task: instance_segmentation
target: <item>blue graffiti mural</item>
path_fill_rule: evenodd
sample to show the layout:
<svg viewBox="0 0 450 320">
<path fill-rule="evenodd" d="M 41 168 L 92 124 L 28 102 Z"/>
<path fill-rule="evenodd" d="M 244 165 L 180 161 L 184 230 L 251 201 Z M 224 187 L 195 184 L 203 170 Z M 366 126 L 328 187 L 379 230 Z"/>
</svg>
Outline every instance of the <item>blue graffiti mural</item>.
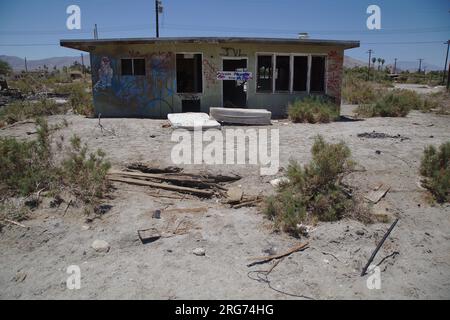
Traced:
<svg viewBox="0 0 450 320">
<path fill-rule="evenodd" d="M 108 56 L 92 55 L 91 61 L 93 73 L 92 77 L 93 85 L 94 104 L 96 112 L 108 116 L 161 116 L 169 112 L 173 111 L 173 100 L 175 84 L 174 58 L 172 53 L 168 52 L 159 52 L 141 56 L 146 60 L 146 70 L 145 75 L 121 75 L 120 64 L 120 58 Z"/>
</svg>

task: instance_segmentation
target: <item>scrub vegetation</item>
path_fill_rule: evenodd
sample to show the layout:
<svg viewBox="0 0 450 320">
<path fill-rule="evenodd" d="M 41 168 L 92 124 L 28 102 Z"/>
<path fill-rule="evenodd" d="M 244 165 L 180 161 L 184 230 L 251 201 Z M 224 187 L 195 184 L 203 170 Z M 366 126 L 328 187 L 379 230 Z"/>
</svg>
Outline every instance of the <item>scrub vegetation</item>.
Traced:
<svg viewBox="0 0 450 320">
<path fill-rule="evenodd" d="M 319 221 L 334 221 L 358 211 L 358 218 L 366 223 L 371 221 L 366 211 L 361 209 L 341 181 L 344 175 L 352 170 L 354 163 L 350 158 L 351 154 L 350 150 L 344 142 L 335 144 L 327 143 L 321 136 L 317 136 L 311 150 L 312 156 L 311 162 L 303 167 L 296 162 L 291 162 L 287 169 L 286 179 L 279 186 L 276 194 L 267 199 L 265 205 L 265 214 L 270 220 L 274 221 L 275 227 L 297 236 L 302 233 L 301 224 L 313 224 Z"/>
</svg>

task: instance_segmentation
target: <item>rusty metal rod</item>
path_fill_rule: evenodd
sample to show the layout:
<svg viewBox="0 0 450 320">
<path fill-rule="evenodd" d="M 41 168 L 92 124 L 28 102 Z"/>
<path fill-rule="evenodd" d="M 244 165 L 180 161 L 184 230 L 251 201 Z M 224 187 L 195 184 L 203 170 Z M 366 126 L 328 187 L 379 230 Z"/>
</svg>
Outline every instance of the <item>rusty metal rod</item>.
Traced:
<svg viewBox="0 0 450 320">
<path fill-rule="evenodd" d="M 399 219 L 397 218 L 392 224 L 388 230 L 385 234 L 382 239 L 378 244 L 376 248 L 373 252 L 370 258 L 365 266 L 362 271 L 361 276 L 364 276 L 367 270 L 371 263 L 374 259 L 379 250 L 391 232 L 397 223 Z"/>
</svg>

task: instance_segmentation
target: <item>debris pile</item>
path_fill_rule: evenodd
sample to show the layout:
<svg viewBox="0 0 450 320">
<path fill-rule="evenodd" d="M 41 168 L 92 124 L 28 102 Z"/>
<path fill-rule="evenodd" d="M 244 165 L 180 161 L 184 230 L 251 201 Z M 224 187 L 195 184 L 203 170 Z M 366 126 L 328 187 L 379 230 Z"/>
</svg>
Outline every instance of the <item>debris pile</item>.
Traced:
<svg viewBox="0 0 450 320">
<path fill-rule="evenodd" d="M 149 172 L 156 172 L 161 169 L 150 168 L 143 165 L 132 164 L 127 171 L 111 170 L 108 173 L 108 180 L 150 187 L 194 195 L 199 197 L 210 198 L 214 196 L 224 196 L 227 189 L 221 185 L 227 182 L 233 182 L 242 178 L 237 175 L 216 175 L 208 173 L 198 174 L 183 173 L 181 169 L 180 170 L 172 168 L 170 172 L 158 171 L 161 173 L 146 173 Z"/>
<path fill-rule="evenodd" d="M 382 139 L 389 138 L 396 139 L 400 139 L 401 141 L 405 140 L 409 140 L 410 138 L 403 136 L 399 134 L 395 135 L 391 135 L 384 133 L 373 131 L 371 132 L 366 132 L 357 134 L 357 137 L 362 138 L 367 138 Z"/>
</svg>

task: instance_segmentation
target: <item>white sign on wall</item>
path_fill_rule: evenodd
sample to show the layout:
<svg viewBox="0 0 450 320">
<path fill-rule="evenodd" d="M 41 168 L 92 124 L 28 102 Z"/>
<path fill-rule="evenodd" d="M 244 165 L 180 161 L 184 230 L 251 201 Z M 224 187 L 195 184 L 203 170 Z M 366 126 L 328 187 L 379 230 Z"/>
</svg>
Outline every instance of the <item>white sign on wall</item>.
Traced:
<svg viewBox="0 0 450 320">
<path fill-rule="evenodd" d="M 251 72 L 243 71 L 218 71 L 216 75 L 216 79 L 219 80 L 228 80 L 243 81 L 247 81 L 251 79 L 252 79 L 252 74 Z"/>
</svg>

